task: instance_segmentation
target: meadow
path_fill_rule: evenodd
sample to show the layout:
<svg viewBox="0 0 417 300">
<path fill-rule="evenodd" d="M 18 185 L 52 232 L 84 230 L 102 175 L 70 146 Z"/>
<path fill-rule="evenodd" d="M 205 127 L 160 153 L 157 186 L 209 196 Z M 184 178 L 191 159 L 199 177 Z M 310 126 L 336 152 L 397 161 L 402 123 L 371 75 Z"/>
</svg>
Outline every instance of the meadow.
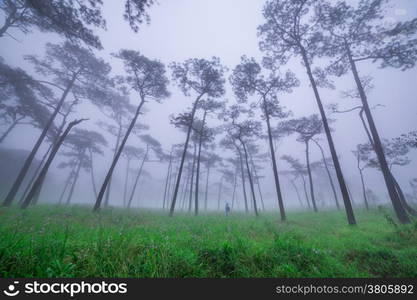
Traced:
<svg viewBox="0 0 417 300">
<path fill-rule="evenodd" d="M 309 212 L 290 212 L 286 223 L 279 222 L 277 214 L 263 213 L 258 217 L 241 213 L 233 213 L 229 216 L 213 213 L 195 217 L 181 212 L 171 218 L 161 211 L 153 211 L 113 209 L 105 209 L 93 214 L 90 207 L 39 205 L 25 210 L 14 207 L 0 209 L 0 277 L 7 277 L 223 277 L 417 277 L 417 222 L 407 225 L 400 225 L 389 209 L 385 208 L 356 212 L 358 226 L 348 226 L 343 212 L 332 211 L 315 213 Z"/>
</svg>

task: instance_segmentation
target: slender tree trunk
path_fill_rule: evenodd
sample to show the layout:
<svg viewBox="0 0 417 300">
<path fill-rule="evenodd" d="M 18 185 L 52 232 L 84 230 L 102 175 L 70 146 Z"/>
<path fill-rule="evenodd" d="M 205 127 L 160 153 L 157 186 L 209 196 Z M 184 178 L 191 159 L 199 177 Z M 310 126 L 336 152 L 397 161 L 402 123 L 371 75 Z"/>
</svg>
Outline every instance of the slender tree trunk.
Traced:
<svg viewBox="0 0 417 300">
<path fill-rule="evenodd" d="M 200 169 L 200 165 L 201 153 L 203 137 L 204 128 L 206 119 L 207 112 L 205 109 L 202 122 L 201 130 L 199 138 L 198 148 L 197 167 L 196 175 L 195 194 L 195 211 L 194 213 L 196 217 L 198 215 L 199 203 L 199 189 Z"/>
<path fill-rule="evenodd" d="M 305 149 L 306 157 L 306 161 L 308 176 L 309 177 L 310 191 L 311 199 L 313 207 L 314 212 L 318 212 L 318 211 L 315 199 L 313 183 L 310 165 L 309 152 L 309 142 L 307 141 L 305 142 L 306 146 L 306 151 Z"/>
<path fill-rule="evenodd" d="M 74 179 L 68 196 L 66 203 L 68 206 L 70 204 L 76 184 L 78 180 L 80 171 L 82 166 L 84 153 L 81 154 L 80 158 L 76 171 L 74 175 Z"/>
<path fill-rule="evenodd" d="M 360 177 L 361 179 L 362 189 L 366 210 L 369 210 L 369 206 L 367 197 L 366 193 L 366 189 L 363 173 L 362 169 L 359 168 Z"/>
<path fill-rule="evenodd" d="M 129 199 L 127 207 L 129 209 L 131 206 L 132 201 L 134 196 L 137 185 L 143 169 L 144 163 L 146 162 L 149 150 L 149 145 L 146 146 L 146 151 L 143 158 L 134 183 Z"/>
<path fill-rule="evenodd" d="M 236 148 L 238 152 L 239 156 L 240 165 L 241 173 L 242 186 L 244 198 L 245 208 L 245 212 L 248 213 L 249 211 L 248 207 L 248 203 L 246 191 L 245 181 L 244 168 L 243 163 L 243 159 L 241 151 L 237 145 L 236 144 Z"/>
<path fill-rule="evenodd" d="M 179 166 L 179 164 L 176 168 L 175 172 L 170 175 L 170 179 L 167 198 L 167 207 L 170 207 L 171 205 L 173 192 L 174 186 L 174 182 L 177 176 L 178 176 Z"/>
<path fill-rule="evenodd" d="M 355 203 L 354 198 L 348 185 L 347 184 L 347 189 L 351 200 L 353 205 L 355 205 Z"/>
<path fill-rule="evenodd" d="M 303 188 L 307 204 L 309 209 L 311 209 L 311 207 L 309 199 L 307 190 L 306 183 L 304 176 L 305 175 L 301 175 L 301 176 L 303 183 Z"/>
<path fill-rule="evenodd" d="M 130 163 L 131 159 L 129 158 L 127 158 L 127 163 L 125 177 L 124 187 L 123 198 L 123 207 L 126 207 L 127 195 L 127 190 L 129 175 Z"/>
<path fill-rule="evenodd" d="M 183 184 L 179 186 L 181 187 L 180 188 L 179 197 L 178 195 L 179 202 L 178 207 L 182 210 L 184 210 L 185 204 L 186 199 L 189 187 L 190 180 L 190 176 L 191 172 L 190 171 L 191 165 L 188 161 L 188 167 L 185 172 L 185 180 Z"/>
<path fill-rule="evenodd" d="M 89 150 L 90 162 L 91 166 L 90 167 L 90 172 L 92 184 L 94 194 L 97 199 L 97 197 L 98 196 L 95 178 L 94 174 L 93 159 L 93 154 L 91 148 Z"/>
<path fill-rule="evenodd" d="M 274 176 L 275 185 L 280 213 L 281 221 L 285 221 L 286 219 L 285 208 L 284 209 L 283 199 L 280 186 L 276 160 L 274 147 L 270 123 L 270 118 L 266 105 L 266 101 L 265 97 L 263 97 L 264 105 L 264 113 L 267 124 L 268 137 L 272 162 L 272 164 Z"/>
<path fill-rule="evenodd" d="M 205 194 L 205 200 L 204 204 L 205 210 L 206 212 L 208 208 L 208 190 L 209 180 L 210 168 L 211 167 L 207 166 L 207 175 L 206 179 Z"/>
<path fill-rule="evenodd" d="M 237 179 L 238 167 L 237 165 L 235 170 L 234 177 L 233 188 L 232 197 L 232 201 L 231 208 L 233 211 L 234 205 L 236 195 Z"/>
<path fill-rule="evenodd" d="M 164 194 L 163 201 L 162 209 L 165 210 L 166 204 L 167 195 L 168 189 L 169 178 L 170 178 L 172 166 L 172 155 L 174 147 L 172 147 L 171 150 L 169 158 L 169 162 L 168 167 L 167 174 L 165 182 Z"/>
<path fill-rule="evenodd" d="M 401 188 L 398 183 L 398 182 L 393 175 L 390 169 L 391 168 L 388 168 L 390 176 L 391 176 L 396 190 L 395 190 L 405 210 L 409 213 L 413 215 L 417 215 L 417 211 L 415 210 L 411 207 L 407 203 Z M 364 108 L 362 108 L 359 114 L 362 124 L 367 135 L 369 141 L 372 147 L 375 149 L 375 145 L 374 144 L 373 139 L 364 119 L 363 114 L 364 112 Z"/>
<path fill-rule="evenodd" d="M 72 88 L 76 79 L 78 75 L 78 72 L 73 75 L 73 76 L 65 90 L 62 95 L 59 101 L 52 114 L 48 120 L 42 132 L 34 146 L 31 151 L 19 173 L 12 187 L 3 202 L 3 206 L 10 206 L 14 199 L 27 173 L 36 154 L 44 139 L 56 116 L 60 110 L 68 94 Z"/>
<path fill-rule="evenodd" d="M 56 138 L 53 141 L 49 147 L 47 153 L 48 153 L 59 139 L 60 136 L 64 129 L 65 125 L 67 122 L 67 118 L 70 112 L 71 112 L 71 108 L 74 104 L 74 102 L 73 102 L 65 115 L 57 132 Z M 43 188 L 43 185 L 45 181 L 45 176 L 41 179 L 40 186 L 31 201 L 31 204 L 36 205 L 40 197 L 40 193 Z M 40 165 L 35 173 L 39 173 L 37 172 L 40 171 L 40 167 L 44 164 L 43 163 L 46 159 L 46 154 L 45 154 Z M 23 200 L 24 196 L 22 196 Z"/>
<path fill-rule="evenodd" d="M 298 189 L 294 181 L 295 180 L 290 180 L 291 183 L 295 191 L 301 207 L 305 207 L 304 206 L 301 199 Z"/>
<path fill-rule="evenodd" d="M 84 120 L 76 120 L 69 123 L 67 127 L 56 143 L 55 143 L 49 156 L 38 176 L 33 185 L 27 196 L 23 202 L 20 208 L 25 209 L 30 203 L 35 195 L 42 186 L 42 183 L 45 178 L 49 168 L 58 151 L 71 129 L 78 124 Z"/>
<path fill-rule="evenodd" d="M 186 172 L 185 182 L 183 183 L 181 187 L 181 191 L 178 198 L 180 199 L 179 202 L 179 209 L 180 207 L 182 212 L 183 211 L 185 207 L 186 200 L 188 195 L 190 182 L 191 173 L 190 168 L 191 170 L 191 165 L 189 162 L 188 167 L 188 168 Z"/>
<path fill-rule="evenodd" d="M 223 177 L 222 177 L 219 183 L 218 195 L 217 199 L 218 205 L 217 210 L 220 211 L 220 205 L 221 195 L 223 184 Z"/>
<path fill-rule="evenodd" d="M 195 168 L 197 157 L 196 159 L 197 153 L 197 147 L 195 142 L 194 144 L 194 149 L 192 166 L 191 173 L 190 189 L 189 200 L 188 212 L 191 212 L 192 207 L 193 193 L 193 188 L 194 178 Z"/>
<path fill-rule="evenodd" d="M 341 168 L 340 164 L 334 144 L 330 129 L 321 99 L 318 90 L 311 68 L 310 63 L 307 56 L 306 50 L 302 47 L 300 47 L 300 50 L 307 73 L 314 92 L 317 104 L 319 109 L 328 143 L 336 173 L 340 187 L 344 202 L 348 223 L 355 226 L 356 222 L 352 206 L 347 189 L 346 184 Z"/>
<path fill-rule="evenodd" d="M 245 145 L 243 141 L 241 139 L 240 141 L 244 150 L 246 166 L 249 180 L 250 185 L 252 194 L 253 202 L 253 206 L 255 213 L 256 216 L 258 216 L 258 212 L 255 195 L 253 182 L 252 177 L 250 171 L 248 159 L 248 153 Z"/>
<path fill-rule="evenodd" d="M 14 121 L 0 137 L 0 145 L 8 135 L 15 127 L 18 123 L 19 123 L 20 119 L 18 119 Z"/>
<path fill-rule="evenodd" d="M 375 150 L 381 170 L 382 171 L 391 201 L 397 216 L 401 223 L 410 223 L 410 220 L 405 209 L 402 204 L 398 194 L 396 191 L 392 176 L 390 176 L 389 168 L 387 163 L 380 138 L 368 103 L 367 98 L 360 79 L 355 62 L 352 57 L 349 45 L 346 43 L 345 45 L 352 73 L 356 83 L 362 103 L 363 108 L 369 125 Z"/>
<path fill-rule="evenodd" d="M 106 190 L 104 205 L 106 208 L 109 204 L 110 196 L 111 192 L 112 182 L 112 176 L 110 176 L 109 182 L 108 182 Z M 115 159 L 118 152 L 119 147 L 120 143 L 120 140 L 122 136 L 122 130 L 123 126 L 120 124 L 118 131 L 115 148 L 113 156 L 113 160 Z"/>
<path fill-rule="evenodd" d="M 51 143 L 47 150 L 42 157 L 42 158 L 34 173 L 26 187 L 18 202 L 19 204 L 23 203 L 24 200 L 27 194 L 32 186 L 38 175 L 52 148 L 54 144 L 55 143 Z"/>
<path fill-rule="evenodd" d="M 322 160 L 325 167 L 326 172 L 328 176 L 331 187 L 334 197 L 337 209 L 340 210 L 340 207 L 337 194 L 329 168 L 326 160 L 324 151 L 320 144 L 314 139 L 311 140 L 317 145 L 320 150 L 322 156 Z"/>
<path fill-rule="evenodd" d="M 390 172 L 390 173 L 394 182 L 396 189 L 400 198 L 402 204 L 407 212 L 414 216 L 417 216 L 417 211 L 408 204 L 404 194 L 398 182 L 394 176 L 393 175 L 391 171 Z"/>
<path fill-rule="evenodd" d="M 117 150 L 117 152 L 112 162 L 112 164 L 106 176 L 101 188 L 95 204 L 93 210 L 94 211 L 99 211 L 104 194 L 104 193 L 110 180 L 116 165 L 125 145 L 130 134 L 135 124 L 140 113 L 142 107 L 145 102 L 142 98 L 141 101 L 137 108 L 135 115 L 129 126 L 120 146 Z"/>
<path fill-rule="evenodd" d="M 257 173 L 255 164 L 254 164 L 252 155 L 249 153 L 250 160 L 253 171 L 256 181 L 256 185 L 257 185 L 260 198 L 263 211 L 265 211 L 265 207 L 262 193 L 261 191 L 259 178 Z"/>
<path fill-rule="evenodd" d="M 75 171 L 76 165 L 71 169 L 71 170 L 68 176 L 66 181 L 65 182 L 64 188 L 62 192 L 58 201 L 58 204 L 61 204 L 66 191 L 71 182 L 72 179 Z"/>
<path fill-rule="evenodd" d="M 204 94 L 204 93 L 198 96 L 193 105 L 192 111 L 191 114 L 191 118 L 187 133 L 186 140 L 185 142 L 183 151 L 179 170 L 178 175 L 176 182 L 175 187 L 173 198 L 170 209 L 169 216 L 173 216 L 174 211 L 178 192 L 179 186 L 181 179 L 183 167 L 187 150 L 189 141 L 191 135 L 192 127 L 194 121 L 195 113 L 196 112 L 199 101 Z"/>
</svg>

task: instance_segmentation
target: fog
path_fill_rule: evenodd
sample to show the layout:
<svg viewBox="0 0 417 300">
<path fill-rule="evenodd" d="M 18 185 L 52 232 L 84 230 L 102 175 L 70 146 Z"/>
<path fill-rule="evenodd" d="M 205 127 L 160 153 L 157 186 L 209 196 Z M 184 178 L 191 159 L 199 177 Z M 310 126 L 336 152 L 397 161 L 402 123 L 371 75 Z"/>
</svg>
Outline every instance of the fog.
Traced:
<svg viewBox="0 0 417 300">
<path fill-rule="evenodd" d="M 182 62 L 189 58 L 204 58 L 219 57 L 222 64 L 228 68 L 227 80 L 243 54 L 260 62 L 265 54 L 259 50 L 258 26 L 265 22 L 261 12 L 265 1 L 241 0 L 161 0 L 149 8 L 150 23 L 141 25 L 138 33 L 134 33 L 122 17 L 124 8 L 119 1 L 104 0 L 103 12 L 108 30 L 94 28 L 95 33 L 100 37 L 104 50 L 93 52 L 112 66 L 111 75 L 125 75 L 122 61 L 111 55 L 122 49 L 136 50 L 148 58 L 159 60 L 167 66 L 172 62 Z M 381 137 L 391 139 L 416 129 L 417 105 L 416 99 L 417 69 L 413 68 L 404 72 L 391 68 L 379 69 L 377 65 L 367 61 L 358 64 L 360 76 L 372 76 L 374 89 L 368 92 L 368 98 L 371 106 L 380 105 L 372 112 Z M 170 115 L 190 111 L 194 96 L 186 97 L 171 79 L 169 87 L 171 95 L 161 103 L 151 102 L 145 104 L 145 113 L 139 116 L 138 122 L 150 126 L 143 134 L 149 134 L 160 142 L 165 153 L 169 154 L 172 145 L 184 143 L 186 133 L 170 123 Z M 334 119 L 332 133 L 345 178 L 353 198 L 354 206 L 363 206 L 361 183 L 356 164 L 356 158 L 352 153 L 358 143 L 367 143 L 367 138 L 356 111 L 342 114 L 331 113 L 327 110 L 329 118 Z M 10 30 L 11 36 L 0 37 L 0 55 L 8 65 L 22 68 L 36 78 L 41 77 L 22 56 L 30 54 L 43 56 L 46 43 L 61 43 L 64 39 L 56 34 L 39 32 L 33 27 L 33 32 L 26 35 L 15 29 Z M 108 143 L 104 156 L 96 155 L 93 161 L 96 184 L 99 189 L 112 160 L 116 138 L 97 125 L 98 121 L 110 122 L 96 106 L 84 100 L 68 119 L 89 118 L 76 127 L 101 132 Z M 319 113 L 302 61 L 297 57 L 290 60 L 283 70 L 289 69 L 295 73 L 301 84 L 290 93 L 279 94 L 279 102 L 292 114 L 290 118 L 297 118 Z M 158 162 L 155 157 L 144 164 L 145 175 L 141 177 L 132 205 L 149 208 L 161 208 L 168 162 Z M 2 165 L 11 169 L 2 169 L 1 198 L 6 195 L 24 159 L 38 138 L 41 131 L 23 123 L 9 134 L 0 147 L 9 150 L 27 150 L 20 157 L 22 161 L 5 164 L 8 157 L 1 157 Z M 59 163 L 65 160 L 62 148 L 50 169 L 39 201 L 56 203 L 64 185 L 70 169 L 58 169 Z M 325 106 L 338 102 L 340 110 L 347 109 L 360 105 L 360 100 L 343 98 L 340 92 L 355 89 L 353 76 L 349 73 L 339 78 L 333 78 L 335 90 L 319 88 Z M 305 163 L 304 145 L 296 141 L 296 135 L 280 139 L 276 146 L 277 165 L 280 171 L 290 170 L 290 166 L 279 157 L 288 153 Z M 258 171 L 264 203 L 268 209 L 274 210 L 278 208 L 271 164 L 267 160 Z M 390 23 L 417 17 L 417 2 L 412 0 L 395 0 L 384 21 Z M 417 176 L 417 154 L 412 149 L 407 155 L 411 161 L 407 166 L 394 166 L 392 170 L 405 192 L 412 194 L 409 181 Z M 110 205 L 121 206 L 127 162 L 122 156 L 112 177 Z M 94 204 L 95 198 L 89 173 L 83 170 L 74 191 L 72 203 Z M 332 193 L 324 170 L 313 172 L 319 206 L 326 209 L 333 207 Z M 367 186 L 378 196 L 379 205 L 389 200 L 382 174 L 377 169 L 366 168 L 364 173 Z M 281 185 L 285 206 L 291 209 L 300 209 L 299 201 L 287 176 L 280 175 Z M 209 209 L 216 209 L 221 175 L 218 168 L 210 173 L 209 192 Z M 231 202 L 232 185 L 224 181 L 224 189 L 221 194 L 221 206 Z M 229 105 L 237 102 L 228 79 L 226 85 L 226 95 L 221 99 L 227 99 Z M 218 145 L 214 151 L 224 159 L 236 157 L 232 151 L 223 149 Z M 312 143 L 310 150 L 312 163 L 321 160 L 320 150 Z M 133 160 L 131 166 L 129 190 L 140 164 L 140 160 Z M 131 135 L 126 144 L 140 147 L 145 146 L 137 136 Z M 244 209 L 240 184 L 237 190 L 236 209 Z M 269 153 L 267 139 L 259 139 L 258 144 L 262 153 Z M 325 135 L 321 134 L 319 139 L 328 158 L 330 155 Z M 210 115 L 207 126 L 217 126 L 223 122 Z M 44 143 L 36 157 L 39 162 L 50 143 Z M 130 103 L 136 106 L 139 102 L 136 92 L 130 92 Z M 206 174 L 203 166 L 200 191 L 204 191 Z M 216 137 L 217 144 L 225 135 L 221 134 Z M 320 63 L 326 65 L 327 60 L 318 60 L 315 66 Z M 4 23 L 4 15 L 0 15 L 0 24 Z M 281 120 L 273 119 L 273 127 Z M 171 72 L 168 68 L 167 75 L 171 78 Z M 182 184 L 187 176 L 183 175 Z M 2 126 L 0 132 L 6 129 Z"/>
</svg>

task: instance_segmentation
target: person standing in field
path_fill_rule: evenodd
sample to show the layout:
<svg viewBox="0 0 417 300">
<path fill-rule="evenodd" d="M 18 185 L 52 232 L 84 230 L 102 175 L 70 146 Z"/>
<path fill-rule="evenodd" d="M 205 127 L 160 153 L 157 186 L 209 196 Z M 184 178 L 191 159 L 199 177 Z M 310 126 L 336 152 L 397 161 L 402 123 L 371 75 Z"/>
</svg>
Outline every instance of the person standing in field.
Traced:
<svg viewBox="0 0 417 300">
<path fill-rule="evenodd" d="M 226 203 L 225 210 L 225 215 L 228 216 L 230 212 L 231 208 L 230 210 L 230 207 L 228 203 Z"/>
</svg>

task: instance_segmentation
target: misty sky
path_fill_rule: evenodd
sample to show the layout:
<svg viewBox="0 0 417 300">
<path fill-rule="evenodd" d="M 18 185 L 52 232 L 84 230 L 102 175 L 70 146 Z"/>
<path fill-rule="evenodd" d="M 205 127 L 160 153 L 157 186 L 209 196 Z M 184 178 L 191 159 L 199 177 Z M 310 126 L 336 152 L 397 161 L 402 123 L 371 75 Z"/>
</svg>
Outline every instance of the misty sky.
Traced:
<svg viewBox="0 0 417 300">
<path fill-rule="evenodd" d="M 257 27 L 264 22 L 261 12 L 264 1 L 244 0 L 158 0 L 159 4 L 152 6 L 149 12 L 151 20 L 150 24 L 141 26 L 139 33 L 134 34 L 122 17 L 124 7 L 120 1 L 105 0 L 103 13 L 107 23 L 107 31 L 98 30 L 104 49 L 95 53 L 110 63 L 113 69 L 113 75 L 124 74 L 121 62 L 110 54 L 122 49 L 138 50 L 147 57 L 160 60 L 167 65 L 174 61 L 180 62 L 190 58 L 210 58 L 217 55 L 230 71 L 238 64 L 242 55 L 253 56 L 259 61 L 263 58 L 258 46 Z M 374 89 L 368 94 L 370 103 L 385 105 L 373 111 L 377 126 L 382 137 L 389 138 L 417 129 L 417 72 L 415 68 L 406 72 L 390 69 L 380 69 L 369 63 L 360 63 L 359 68 L 361 76 L 368 75 L 373 77 Z M 359 199 L 360 181 L 357 171 L 355 158 L 351 152 L 359 142 L 364 144 L 367 140 L 356 111 L 348 114 L 328 115 L 335 119 L 333 136 L 347 181 L 355 196 Z M 172 96 L 161 104 L 147 104 L 147 114 L 140 117 L 140 122 L 150 126 L 149 133 L 156 137 L 168 152 L 172 144 L 183 142 L 186 134 L 170 125 L 168 115 L 186 111 L 194 98 L 185 96 L 171 83 L 170 90 Z M 11 31 L 16 40 L 6 37 L 0 39 L 0 54 L 8 64 L 30 71 L 31 67 L 22 59 L 22 55 L 31 54 L 43 55 L 45 42 L 57 43 L 63 40 L 58 35 L 35 32 L 27 35 Z M 292 94 L 282 94 L 280 98 L 281 104 L 293 112 L 293 117 L 307 116 L 318 112 L 313 93 L 308 83 L 303 66 L 298 57 L 282 69 L 291 69 L 302 83 Z M 357 105 L 359 100 L 341 99 L 340 91 L 354 88 L 353 78 L 350 74 L 334 81 L 337 89 L 333 91 L 320 89 L 324 103 L 328 104 L 338 102 L 341 108 L 349 108 Z M 8 148 L 31 149 L 40 132 L 26 126 L 22 126 L 10 135 L 2 146 Z M 112 148 L 115 140 L 95 125 L 96 121 L 105 119 L 98 109 L 85 102 L 77 108 L 77 113 L 70 118 L 83 117 L 91 118 L 79 127 L 93 129 L 103 132 Z M 395 4 L 390 10 L 385 21 L 390 22 L 417 17 L 417 1 L 413 0 L 390 1 Z M 415 152 L 409 155 L 414 161 L 406 167 L 398 167 L 393 170 L 405 190 L 409 191 L 408 180 L 417 176 L 417 157 Z M 278 143 L 277 155 L 290 154 L 304 161 L 304 145 L 296 142 L 293 136 Z M 152 175 L 148 189 L 156 189 L 161 197 L 158 189 L 166 171 L 166 165 L 150 163 L 145 167 Z M 276 207 L 271 165 L 267 164 L 262 172 L 266 177 L 262 183 L 268 203 Z M 371 188 L 381 196 L 386 194 L 381 173 L 367 168 L 365 172 L 366 179 Z M 111 160 L 111 150 L 107 148 L 105 157 L 100 157 L 95 160 L 97 183 L 100 186 Z M 91 189 L 88 185 L 88 175 L 84 173 L 85 183 L 78 186 L 76 193 L 82 201 L 92 203 L 94 198 Z M 117 172 L 116 189 L 121 189 L 125 165 L 125 161 L 120 159 Z M 297 203 L 289 183 L 283 179 L 284 198 L 288 194 L 289 202 Z M 311 150 L 313 161 L 320 158 L 318 150 L 313 144 Z M 234 100 L 229 83 L 226 97 L 231 104 Z M 287 170 L 289 165 L 279 160 L 279 170 Z M 127 144 L 139 145 L 138 138 L 132 137 Z M 138 103 L 136 96 L 133 92 L 130 97 L 132 104 Z M 323 135 L 321 139 L 328 156 L 327 143 Z M 268 151 L 266 141 L 261 141 L 263 151 Z M 54 180 L 61 184 L 67 174 Z M 51 172 L 58 174 L 56 161 Z M 211 119 L 209 125 L 219 123 Z M 216 177 L 213 173 L 212 181 L 216 182 Z M 83 193 L 84 188 L 89 194 Z"/>
</svg>

